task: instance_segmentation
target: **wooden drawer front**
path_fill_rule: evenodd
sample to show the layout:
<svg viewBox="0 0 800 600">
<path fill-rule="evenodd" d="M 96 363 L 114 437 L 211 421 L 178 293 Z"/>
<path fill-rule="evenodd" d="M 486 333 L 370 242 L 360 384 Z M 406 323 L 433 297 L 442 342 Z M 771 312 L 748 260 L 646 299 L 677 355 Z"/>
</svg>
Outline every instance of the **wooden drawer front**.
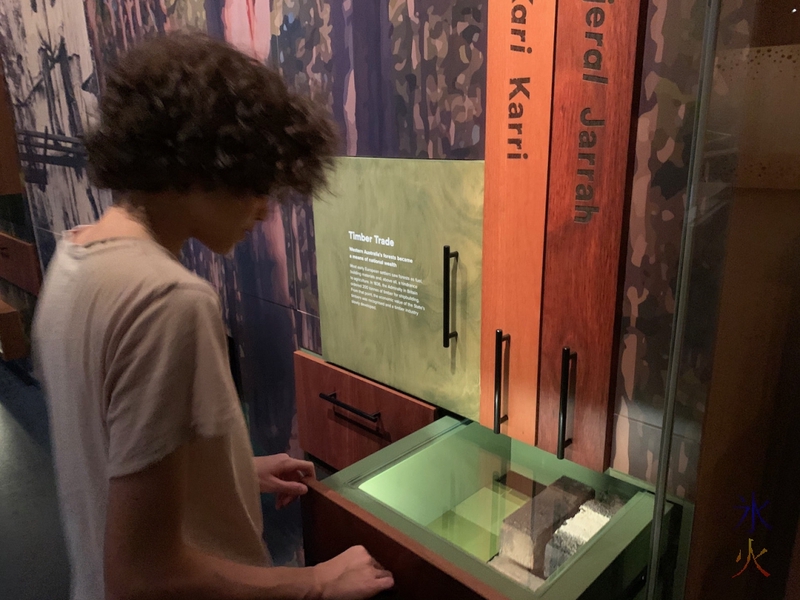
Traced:
<svg viewBox="0 0 800 600">
<path fill-rule="evenodd" d="M 41 284 L 41 274 L 39 262 L 35 246 L 32 244 L 0 232 L 0 277 L 33 295 L 38 295 Z"/>
<path fill-rule="evenodd" d="M 355 545 L 363 545 L 378 562 L 394 575 L 395 589 L 376 597 L 403 600 L 433 599 L 440 600 L 507 600 L 506 596 L 488 586 L 469 573 L 448 562 L 431 550 L 380 520 L 317 481 L 307 481 L 310 492 L 301 499 L 306 565 L 311 566 L 326 561 Z"/>
<path fill-rule="evenodd" d="M 429 424 L 435 419 L 436 409 L 432 406 L 331 365 L 318 358 L 298 351 L 295 356 L 296 395 L 300 444 L 307 453 L 336 469 L 342 469 Z M 337 405 L 322 398 L 321 393 L 345 405 Z M 371 420 L 365 415 L 372 415 L 375 420 Z"/>
<path fill-rule="evenodd" d="M 28 342 L 24 330 L 22 319 L 20 313 L 14 308 L 0 299 L 0 357 L 4 360 L 16 360 L 27 356 L 29 351 L 28 346 Z"/>
</svg>

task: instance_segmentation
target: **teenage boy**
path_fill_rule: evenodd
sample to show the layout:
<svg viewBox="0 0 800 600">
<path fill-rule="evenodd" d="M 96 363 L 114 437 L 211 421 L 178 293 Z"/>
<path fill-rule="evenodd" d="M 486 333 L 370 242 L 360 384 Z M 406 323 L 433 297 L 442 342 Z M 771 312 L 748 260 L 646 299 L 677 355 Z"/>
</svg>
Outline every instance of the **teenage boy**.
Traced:
<svg viewBox="0 0 800 600">
<path fill-rule="evenodd" d="M 97 223 L 66 233 L 49 268 L 35 319 L 34 340 L 38 370 L 48 397 L 59 497 L 72 568 L 72 600 L 151 600 L 362 599 L 392 587 L 393 579 L 361 546 L 312 568 L 272 568 L 263 539 L 259 493 L 276 493 L 279 507 L 308 491 L 301 479 L 315 475 L 312 464 L 283 455 L 254 458 L 229 368 L 226 339 L 218 298 L 211 286 L 184 268 L 177 259 L 184 242 L 194 237 L 216 252 L 227 254 L 268 211 L 268 199 L 279 201 L 289 189 L 310 195 L 323 184 L 335 150 L 335 130 L 323 112 L 304 99 L 289 92 L 280 75 L 223 43 L 200 34 L 172 34 L 145 42 L 128 52 L 109 73 L 101 103 L 99 125 L 85 140 L 94 184 L 114 191 L 116 202 Z"/>
</svg>

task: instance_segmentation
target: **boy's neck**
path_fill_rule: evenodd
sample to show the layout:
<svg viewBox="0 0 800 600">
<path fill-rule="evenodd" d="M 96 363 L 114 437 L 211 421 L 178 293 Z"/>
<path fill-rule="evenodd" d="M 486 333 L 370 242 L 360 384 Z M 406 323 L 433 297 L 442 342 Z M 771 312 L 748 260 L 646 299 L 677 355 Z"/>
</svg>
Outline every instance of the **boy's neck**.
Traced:
<svg viewBox="0 0 800 600">
<path fill-rule="evenodd" d="M 165 248 L 175 256 L 179 257 L 183 245 L 190 237 L 183 229 L 178 221 L 158 210 L 153 210 L 152 205 L 138 201 L 125 201 L 111 206 L 96 223 L 76 232 L 73 239 L 75 243 L 82 245 L 114 238 L 136 238 L 153 240 Z"/>
</svg>

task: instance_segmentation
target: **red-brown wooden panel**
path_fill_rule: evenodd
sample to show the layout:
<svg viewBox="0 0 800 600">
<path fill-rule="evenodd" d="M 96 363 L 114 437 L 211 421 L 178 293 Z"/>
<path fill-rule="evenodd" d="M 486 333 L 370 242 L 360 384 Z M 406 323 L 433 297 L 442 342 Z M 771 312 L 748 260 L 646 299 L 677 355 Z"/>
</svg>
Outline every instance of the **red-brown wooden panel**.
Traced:
<svg viewBox="0 0 800 600">
<path fill-rule="evenodd" d="M 488 2 L 487 100 L 481 349 L 481 424 L 493 426 L 495 354 L 495 331 L 501 329 L 510 336 L 510 343 L 505 345 L 503 415 L 508 415 L 508 422 L 501 427 L 504 433 L 531 444 L 536 440 L 536 411 L 544 239 L 555 32 L 555 0 L 509 0 Z"/>
<path fill-rule="evenodd" d="M 566 457 L 597 470 L 608 468 L 612 421 L 611 390 L 615 359 L 615 321 L 619 297 L 619 277 L 632 152 L 632 129 L 636 122 L 640 45 L 645 15 L 640 0 L 567 0 L 558 4 L 552 140 L 545 254 L 538 434 L 538 445 L 549 451 L 556 451 L 562 348 L 568 346 L 577 353 L 573 442 Z"/>
<path fill-rule="evenodd" d="M 433 422 L 437 412 L 433 406 L 327 363 L 321 359 L 302 352 L 295 352 L 295 369 L 299 440 L 304 451 L 336 469 L 342 469 Z M 366 414 L 381 413 L 375 422 L 322 399 L 319 394 L 334 395 L 338 401 Z"/>
<path fill-rule="evenodd" d="M 35 245 L 0 232 L 0 277 L 8 281 L 22 289 L 34 295 L 38 295 L 41 285 L 41 270 Z"/>
<path fill-rule="evenodd" d="M 0 63 L 0 195 L 15 194 L 22 194 L 22 187 L 15 129 L 12 109 L 3 75 L 2 65 Z"/>
<path fill-rule="evenodd" d="M 20 313 L 15 308 L 0 300 L 0 356 L 4 360 L 14 360 L 22 358 L 28 355 L 29 349 Z"/>
</svg>

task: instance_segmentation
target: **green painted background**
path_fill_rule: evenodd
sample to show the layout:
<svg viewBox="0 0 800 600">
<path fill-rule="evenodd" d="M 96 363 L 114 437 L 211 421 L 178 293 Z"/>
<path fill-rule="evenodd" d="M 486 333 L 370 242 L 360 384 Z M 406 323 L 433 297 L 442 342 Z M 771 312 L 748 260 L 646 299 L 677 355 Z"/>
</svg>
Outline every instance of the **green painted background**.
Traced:
<svg viewBox="0 0 800 600">
<path fill-rule="evenodd" d="M 360 158 L 340 158 L 328 191 L 320 196 L 314 206 L 323 357 L 328 361 L 477 421 L 479 410 L 481 265 L 484 161 L 448 161 Z M 401 273 L 424 281 L 418 290 L 420 303 L 426 309 L 417 317 L 380 306 L 373 310 L 351 304 L 350 264 Z M 443 272 L 443 245 L 459 252 L 459 259 L 453 270 L 452 326 L 460 334 L 447 350 L 442 343 Z M 393 269 L 350 259 L 350 247 L 413 258 L 414 263 Z M 395 242 L 394 248 L 349 239 L 349 231 L 390 238 Z"/>
</svg>

